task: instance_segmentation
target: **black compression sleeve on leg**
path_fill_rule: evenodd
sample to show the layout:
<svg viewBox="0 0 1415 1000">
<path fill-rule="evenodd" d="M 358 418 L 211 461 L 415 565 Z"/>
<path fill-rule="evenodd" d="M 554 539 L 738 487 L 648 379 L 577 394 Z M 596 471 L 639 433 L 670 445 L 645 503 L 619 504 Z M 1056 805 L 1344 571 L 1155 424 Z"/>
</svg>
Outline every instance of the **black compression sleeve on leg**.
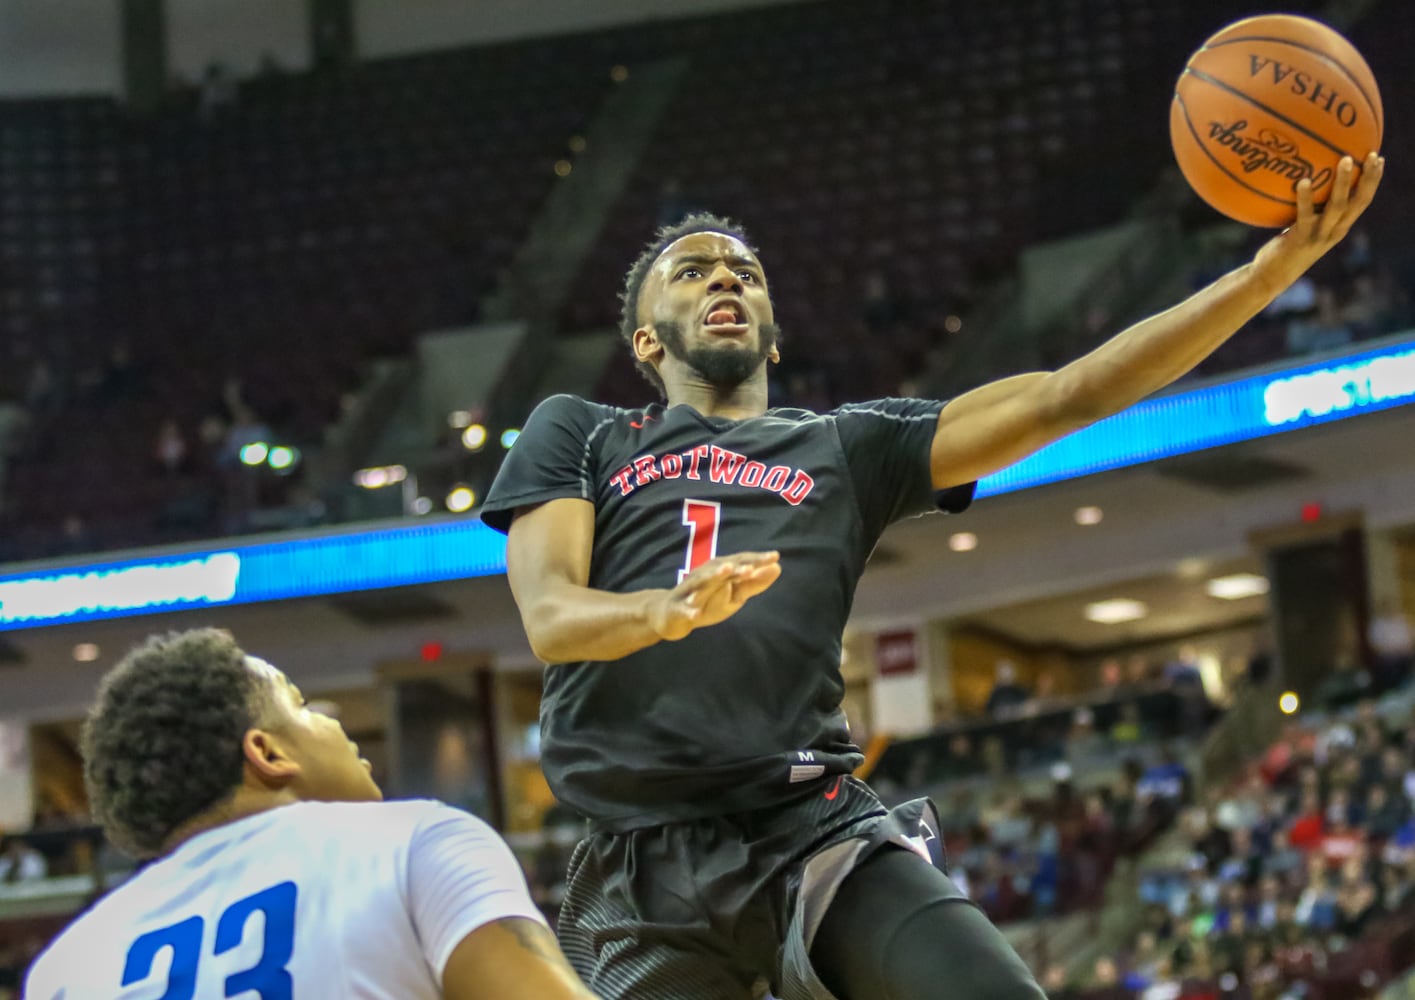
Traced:
<svg viewBox="0 0 1415 1000">
<path fill-rule="evenodd" d="M 811 952 L 811 961 L 823 983 L 841 1000 L 922 1000 L 964 998 L 971 1000 L 1044 1000 L 1045 995 L 1015 951 L 981 911 L 966 899 L 943 873 L 910 851 L 884 846 L 846 877 L 818 929 Z"/>
</svg>

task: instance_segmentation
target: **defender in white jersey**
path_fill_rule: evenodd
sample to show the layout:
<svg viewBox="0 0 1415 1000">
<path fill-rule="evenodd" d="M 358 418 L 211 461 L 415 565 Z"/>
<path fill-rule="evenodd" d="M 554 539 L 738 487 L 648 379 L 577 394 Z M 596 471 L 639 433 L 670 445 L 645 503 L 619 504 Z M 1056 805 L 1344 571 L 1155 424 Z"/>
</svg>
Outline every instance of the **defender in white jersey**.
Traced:
<svg viewBox="0 0 1415 1000">
<path fill-rule="evenodd" d="M 91 808 L 114 843 L 138 857 L 157 859 L 79 918 L 34 962 L 23 995 L 30 1000 L 189 1000 L 232 997 L 266 1000 L 437 1000 L 504 1000 L 527 997 L 561 1000 L 592 998 L 568 965 L 528 892 L 519 865 L 504 842 L 480 819 L 432 800 L 384 803 L 367 765 L 335 719 L 309 711 L 298 689 L 276 668 L 241 651 L 228 633 L 208 629 L 151 638 L 105 676 L 82 739 Z"/>
</svg>

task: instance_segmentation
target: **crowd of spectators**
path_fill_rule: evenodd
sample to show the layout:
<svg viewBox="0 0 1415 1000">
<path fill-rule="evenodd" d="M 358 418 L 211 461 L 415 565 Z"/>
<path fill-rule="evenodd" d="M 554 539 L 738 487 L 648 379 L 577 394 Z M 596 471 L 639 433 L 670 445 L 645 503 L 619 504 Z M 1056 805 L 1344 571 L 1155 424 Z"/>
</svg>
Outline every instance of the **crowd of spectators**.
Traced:
<svg viewBox="0 0 1415 1000">
<path fill-rule="evenodd" d="M 1235 784 L 1184 810 L 1180 818 L 1185 857 L 1178 865 L 1148 872 L 1140 883 L 1144 916 L 1123 954 L 1101 958 L 1081 981 L 1068 984 L 1060 973 L 1050 976 L 1051 995 L 1162 1000 L 1222 996 L 1260 1000 L 1294 997 L 1365 996 L 1410 961 L 1415 922 L 1415 707 L 1408 693 L 1386 696 L 1380 709 L 1369 699 L 1334 716 L 1322 714 L 1290 725 L 1279 740 Z"/>
<path fill-rule="evenodd" d="M 1211 376 L 1238 368 L 1335 351 L 1356 343 L 1408 328 L 1415 319 L 1410 297 L 1392 265 L 1375 253 L 1368 232 L 1358 229 L 1332 254 L 1300 278 L 1234 338 L 1201 365 L 1198 374 Z M 1219 261 L 1195 275 L 1195 286 L 1203 285 L 1256 251 L 1266 234 L 1255 234 L 1243 247 L 1240 255 Z"/>
<path fill-rule="evenodd" d="M 204 413 L 181 416 L 150 406 L 144 399 L 148 368 L 120 343 L 102 363 L 71 371 L 38 359 L 32 368 L 24 395 L 0 407 L 0 562 L 77 555 L 123 546 L 235 535 L 267 527 L 272 512 L 287 511 L 300 495 L 304 470 L 298 461 L 282 470 L 243 461 L 242 449 L 249 444 L 280 444 L 280 432 L 260 415 L 241 379 L 229 378 Z M 53 469 L 53 445 L 57 435 L 101 434 L 112 422 L 137 419 L 145 425 L 145 434 L 127 437 L 151 442 L 143 453 L 109 454 L 107 459 L 120 459 L 125 488 L 119 494 L 139 498 L 139 509 L 114 511 L 108 506 L 113 494 L 88 488 L 80 475 L 71 475 L 67 486 L 57 479 L 75 469 Z M 55 476 L 54 489 L 21 491 L 7 500 L 7 479 Z M 305 503 L 300 523 L 318 523 L 322 512 Z M 51 521 L 58 511 L 57 531 L 34 531 L 39 515 Z M 25 506 L 41 494 L 47 509 L 38 512 Z"/>
<path fill-rule="evenodd" d="M 1032 796 L 1008 789 L 984 796 L 971 789 L 959 790 L 940 803 L 952 879 L 997 923 L 1060 914 L 1101 904 L 1105 884 L 1118 859 L 1138 854 L 1172 823 L 1190 788 L 1188 769 L 1167 755 L 1148 767 L 1135 757 L 1125 758 L 1115 779 L 1080 781 L 1067 764 L 1056 765 L 1046 794 Z"/>
</svg>

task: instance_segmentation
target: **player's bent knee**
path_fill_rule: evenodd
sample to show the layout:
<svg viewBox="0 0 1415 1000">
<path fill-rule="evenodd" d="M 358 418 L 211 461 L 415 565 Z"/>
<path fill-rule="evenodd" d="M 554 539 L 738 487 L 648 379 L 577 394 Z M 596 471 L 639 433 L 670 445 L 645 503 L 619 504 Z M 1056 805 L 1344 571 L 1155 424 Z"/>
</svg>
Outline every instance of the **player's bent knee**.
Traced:
<svg viewBox="0 0 1415 1000">
<path fill-rule="evenodd" d="M 1043 1000 L 1045 995 L 1025 965 L 997 928 L 942 873 L 910 851 L 885 849 L 872 856 L 846 878 L 819 929 L 811 957 L 819 975 L 832 992 L 846 1000 L 877 1000 L 885 998 L 967 997 L 971 1000 Z"/>
</svg>

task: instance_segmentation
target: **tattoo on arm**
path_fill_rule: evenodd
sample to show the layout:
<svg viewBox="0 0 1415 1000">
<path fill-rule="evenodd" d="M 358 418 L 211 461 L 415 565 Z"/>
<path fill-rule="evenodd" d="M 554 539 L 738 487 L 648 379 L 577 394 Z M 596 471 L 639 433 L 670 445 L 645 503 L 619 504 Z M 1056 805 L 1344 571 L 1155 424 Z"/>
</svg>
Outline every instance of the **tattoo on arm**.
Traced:
<svg viewBox="0 0 1415 1000">
<path fill-rule="evenodd" d="M 505 926 L 516 939 L 520 947 L 540 958 L 566 969 L 570 969 L 569 963 L 547 930 L 542 926 L 530 920 L 519 918 L 513 918 L 505 921 Z"/>
</svg>

